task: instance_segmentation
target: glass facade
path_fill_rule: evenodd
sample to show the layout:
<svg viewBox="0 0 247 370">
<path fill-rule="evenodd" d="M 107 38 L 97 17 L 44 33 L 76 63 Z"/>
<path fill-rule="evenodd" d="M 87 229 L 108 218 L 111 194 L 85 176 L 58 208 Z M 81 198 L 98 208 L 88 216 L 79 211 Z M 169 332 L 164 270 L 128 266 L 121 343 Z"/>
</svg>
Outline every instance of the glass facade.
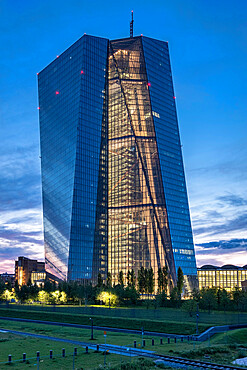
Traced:
<svg viewBox="0 0 247 370">
<path fill-rule="evenodd" d="M 106 161 L 106 121 L 107 117 L 105 105 L 106 95 L 108 40 L 85 35 L 74 44 L 43 70 L 38 75 L 39 91 L 40 132 L 44 229 L 46 269 L 52 273 L 63 279 L 76 280 L 88 280 L 93 278 L 95 267 L 105 275 L 107 264 L 107 170 L 104 165 Z M 93 261 L 93 254 L 97 260 Z"/>
<path fill-rule="evenodd" d="M 196 286 L 197 271 L 189 209 L 182 154 L 176 109 L 175 99 L 169 53 L 168 47 L 168 43 L 146 37 L 142 37 L 143 48 L 148 80 L 150 84 L 150 97 L 152 108 L 152 112 L 157 140 L 159 157 L 166 203 L 169 227 L 176 270 L 181 267 L 186 278 L 185 283 L 190 286 Z"/>
<path fill-rule="evenodd" d="M 111 41 L 91 36 L 84 36 L 74 44 L 39 74 L 40 123 L 45 245 L 47 266 L 60 277 L 72 280 L 96 280 L 99 271 L 105 280 L 107 271 L 111 272 L 113 283 L 117 283 L 119 271 L 123 271 L 125 280 L 128 271 L 134 269 L 136 274 L 141 267 L 152 268 L 156 279 L 160 267 L 168 267 L 170 282 L 176 283 L 176 271 L 180 265 L 186 277 L 185 281 L 191 288 L 193 279 L 195 284 L 197 273 L 182 157 L 168 48 L 167 43 L 144 37 L 137 37 Z"/>
<path fill-rule="evenodd" d="M 149 91 L 141 38 L 134 38 L 110 42 L 109 59 L 109 124 L 108 147 L 109 153 L 108 184 L 109 188 L 108 199 L 108 220 L 109 224 L 108 243 L 108 260 L 113 282 L 118 283 L 118 272 L 122 269 L 125 279 L 128 271 L 134 269 L 136 276 L 141 267 L 153 269 L 156 278 L 159 268 L 167 266 L 172 281 L 176 281 L 176 274 L 169 231 L 161 172 Z"/>
<path fill-rule="evenodd" d="M 199 289 L 208 288 L 219 288 L 224 289 L 229 292 L 233 291 L 236 287 L 240 288 L 242 287 L 241 283 L 247 280 L 247 266 L 240 267 L 232 265 L 225 265 L 221 267 L 214 266 L 210 265 L 205 265 L 198 269 L 198 273 Z"/>
</svg>

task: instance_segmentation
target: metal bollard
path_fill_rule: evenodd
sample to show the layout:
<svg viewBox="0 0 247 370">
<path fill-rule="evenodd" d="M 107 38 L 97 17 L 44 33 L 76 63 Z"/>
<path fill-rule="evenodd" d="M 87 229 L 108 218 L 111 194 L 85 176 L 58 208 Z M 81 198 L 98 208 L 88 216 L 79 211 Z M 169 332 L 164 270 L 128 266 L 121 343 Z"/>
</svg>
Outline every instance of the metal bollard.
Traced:
<svg viewBox="0 0 247 370">
<path fill-rule="evenodd" d="M 188 343 L 190 340 L 190 336 L 187 337 Z"/>
<path fill-rule="evenodd" d="M 11 354 L 9 355 L 8 356 L 8 363 L 11 363 L 12 362 L 12 358 Z"/>
<path fill-rule="evenodd" d="M 160 339 L 160 343 L 162 346 L 163 342 L 163 339 L 161 337 Z"/>
<path fill-rule="evenodd" d="M 86 354 L 90 353 L 88 351 L 88 346 L 86 346 L 85 351 L 86 349 Z"/>
<path fill-rule="evenodd" d="M 181 342 L 183 342 L 183 337 L 181 337 Z"/>
<path fill-rule="evenodd" d="M 177 337 L 174 337 L 174 343 L 177 343 Z"/>
<path fill-rule="evenodd" d="M 97 352 L 99 352 L 99 347 L 98 343 L 96 348 Z"/>
<path fill-rule="evenodd" d="M 154 346 L 154 339 L 152 339 L 152 346 Z"/>
<path fill-rule="evenodd" d="M 40 357 L 40 353 L 41 352 L 37 351 L 37 359 L 41 358 Z"/>
<path fill-rule="evenodd" d="M 145 347 L 145 340 L 142 341 L 142 346 Z"/>
<path fill-rule="evenodd" d="M 170 338 L 168 336 L 168 344 L 170 344 Z"/>
<path fill-rule="evenodd" d="M 75 346 L 74 351 L 74 356 L 77 356 L 77 348 Z"/>
<path fill-rule="evenodd" d="M 26 353 L 23 353 L 23 362 L 27 361 L 26 360 Z"/>
<path fill-rule="evenodd" d="M 136 341 L 134 341 L 134 348 L 136 348 Z"/>
<path fill-rule="evenodd" d="M 53 352 L 54 351 L 50 350 L 50 356 L 49 354 L 51 360 L 53 357 Z"/>
<path fill-rule="evenodd" d="M 65 348 L 63 348 L 62 351 L 62 357 L 65 357 Z"/>
</svg>

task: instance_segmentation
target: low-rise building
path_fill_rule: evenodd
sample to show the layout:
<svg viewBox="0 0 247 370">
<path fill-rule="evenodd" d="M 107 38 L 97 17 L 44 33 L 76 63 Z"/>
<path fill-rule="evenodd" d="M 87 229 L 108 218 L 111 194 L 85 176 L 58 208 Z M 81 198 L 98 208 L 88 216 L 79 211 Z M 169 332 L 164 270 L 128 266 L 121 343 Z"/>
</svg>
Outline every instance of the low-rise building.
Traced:
<svg viewBox="0 0 247 370">
<path fill-rule="evenodd" d="M 13 288 L 14 286 L 15 278 L 15 274 L 10 274 L 6 272 L 7 273 L 4 273 L 0 274 L 0 279 L 2 279 L 2 280 L 5 284 L 10 283 Z"/>
<path fill-rule="evenodd" d="M 45 262 L 38 262 L 37 260 L 33 260 L 22 256 L 18 257 L 18 261 L 15 261 L 15 279 L 18 283 L 20 285 L 27 285 L 28 282 L 31 281 L 31 275 L 32 271 L 40 272 L 45 270 Z"/>
<path fill-rule="evenodd" d="M 242 288 L 242 290 L 247 291 L 247 280 L 245 280 L 241 282 Z"/>
<path fill-rule="evenodd" d="M 44 270 L 40 271 L 32 271 L 31 274 L 31 282 L 33 285 L 35 284 L 40 287 L 44 286 L 45 281 L 48 281 L 52 283 L 59 284 L 62 280 L 57 277 L 54 275 Z"/>
<path fill-rule="evenodd" d="M 198 269 L 198 273 L 199 289 L 208 288 L 220 288 L 224 289 L 229 292 L 233 290 L 236 287 L 242 288 L 242 282 L 247 279 L 247 265 L 242 267 L 231 265 L 225 265 L 221 267 L 210 265 L 205 265 Z"/>
</svg>

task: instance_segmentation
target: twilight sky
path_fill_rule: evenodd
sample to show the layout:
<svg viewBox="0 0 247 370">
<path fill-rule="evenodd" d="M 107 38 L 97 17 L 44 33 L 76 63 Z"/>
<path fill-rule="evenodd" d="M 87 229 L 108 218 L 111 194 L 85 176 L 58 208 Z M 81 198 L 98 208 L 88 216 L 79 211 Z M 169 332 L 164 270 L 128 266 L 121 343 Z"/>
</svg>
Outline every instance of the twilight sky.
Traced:
<svg viewBox="0 0 247 370">
<path fill-rule="evenodd" d="M 208 263 L 218 265 L 229 263 L 240 265 L 247 265 L 247 113 L 246 109 L 247 93 L 247 4 L 246 0 L 208 0 L 204 1 L 192 0 L 129 1 L 39 0 L 8 1 L 1 0 L 0 5 L 0 160 L 0 272 L 13 272 L 15 259 L 21 255 L 33 258 L 44 259 L 43 248 L 38 115 L 36 74 L 86 32 L 92 35 L 115 39 L 129 36 L 130 10 L 134 10 L 134 35 L 141 34 L 169 42 L 179 121 L 197 260 L 198 266 Z"/>
</svg>

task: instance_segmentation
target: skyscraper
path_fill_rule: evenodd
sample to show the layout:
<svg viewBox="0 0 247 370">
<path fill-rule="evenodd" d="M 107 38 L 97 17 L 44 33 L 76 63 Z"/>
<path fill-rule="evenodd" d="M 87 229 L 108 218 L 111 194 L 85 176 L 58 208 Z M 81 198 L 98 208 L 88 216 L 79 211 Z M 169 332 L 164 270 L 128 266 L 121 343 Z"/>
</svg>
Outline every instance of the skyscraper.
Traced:
<svg viewBox="0 0 247 370">
<path fill-rule="evenodd" d="M 168 47 L 168 43 L 141 36 L 111 41 L 106 39 L 85 35 L 39 73 L 39 100 L 44 227 L 46 267 L 50 272 L 64 279 L 96 282 L 99 272 L 105 280 L 107 272 L 111 273 L 113 282 L 117 283 L 119 271 L 123 271 L 125 279 L 129 270 L 134 270 L 136 274 L 141 267 L 153 269 L 156 278 L 160 267 L 168 267 L 170 281 L 176 283 L 176 272 L 179 266 L 183 269 L 188 290 L 195 285 L 197 273 L 180 141 Z"/>
</svg>

